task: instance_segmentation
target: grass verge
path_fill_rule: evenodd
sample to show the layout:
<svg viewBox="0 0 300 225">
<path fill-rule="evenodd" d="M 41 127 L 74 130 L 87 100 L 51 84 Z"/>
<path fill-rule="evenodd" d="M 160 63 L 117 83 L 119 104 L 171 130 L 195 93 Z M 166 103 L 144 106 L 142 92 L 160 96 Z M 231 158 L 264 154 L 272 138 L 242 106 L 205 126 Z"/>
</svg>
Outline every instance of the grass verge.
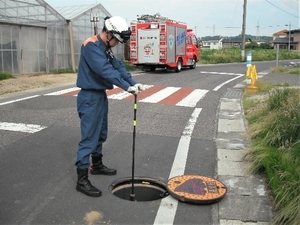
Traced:
<svg viewBox="0 0 300 225">
<path fill-rule="evenodd" d="M 300 75 L 300 66 L 290 67 L 286 67 L 278 66 L 280 67 L 276 67 L 272 69 L 272 72 L 283 73 L 291 74 L 295 74 Z"/>
<path fill-rule="evenodd" d="M 9 78 L 13 78 L 13 75 L 6 73 L 0 73 L 0 80 L 9 79 Z"/>
<path fill-rule="evenodd" d="M 271 191 L 272 191 L 278 213 L 271 224 L 287 224 L 294 225 L 299 224 L 300 218 L 300 130 L 300 89 L 297 89 L 284 86 L 280 87 L 263 82 L 257 82 L 258 89 L 258 93 L 249 93 L 246 88 L 243 100 L 243 104 L 248 125 L 247 135 L 251 143 L 245 156 L 250 160 L 249 173 L 260 173 L 265 177 Z"/>
</svg>

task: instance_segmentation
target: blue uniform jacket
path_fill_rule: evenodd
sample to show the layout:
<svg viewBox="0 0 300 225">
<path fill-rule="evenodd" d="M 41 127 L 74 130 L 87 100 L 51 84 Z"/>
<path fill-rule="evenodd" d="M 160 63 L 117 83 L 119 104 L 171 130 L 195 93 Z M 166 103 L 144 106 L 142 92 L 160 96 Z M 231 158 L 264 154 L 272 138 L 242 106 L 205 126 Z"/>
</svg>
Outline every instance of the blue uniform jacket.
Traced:
<svg viewBox="0 0 300 225">
<path fill-rule="evenodd" d="M 127 90 L 129 86 L 133 86 L 137 83 L 132 79 L 131 74 L 127 72 L 122 62 L 115 58 L 111 50 L 107 50 L 107 47 L 100 37 L 99 35 L 90 38 L 85 41 L 81 47 L 81 53 L 79 65 L 78 70 L 77 81 L 76 85 L 80 88 L 85 89 L 99 89 L 101 90 L 112 89 L 114 84 L 115 85 L 125 90 Z"/>
</svg>

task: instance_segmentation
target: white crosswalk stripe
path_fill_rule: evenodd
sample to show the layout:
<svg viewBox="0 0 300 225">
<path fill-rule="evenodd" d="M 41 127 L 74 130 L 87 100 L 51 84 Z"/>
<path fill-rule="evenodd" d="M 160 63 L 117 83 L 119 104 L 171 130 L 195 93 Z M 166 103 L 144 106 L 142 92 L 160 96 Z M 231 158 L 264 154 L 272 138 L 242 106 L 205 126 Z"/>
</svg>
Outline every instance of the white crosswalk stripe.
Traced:
<svg viewBox="0 0 300 225">
<path fill-rule="evenodd" d="M 154 94 L 152 94 L 152 95 L 141 100 L 139 101 L 141 102 L 156 103 L 164 99 L 169 96 L 181 88 L 171 87 L 167 87 L 159 91 Z"/>
<path fill-rule="evenodd" d="M 110 94 L 108 95 L 108 99 L 113 99 L 122 100 L 132 95 L 133 94 L 126 92 L 128 91 L 121 91 L 115 94 Z M 148 89 L 152 87 L 154 85 L 144 85 L 145 89 Z M 114 89 L 119 87 L 115 86 L 114 85 Z"/>
<path fill-rule="evenodd" d="M 120 92 L 115 94 L 109 95 L 108 96 L 109 99 L 114 99 L 121 100 L 126 98 L 132 95 L 133 94 L 123 91 Z"/>
<path fill-rule="evenodd" d="M 164 100 L 163 104 L 167 104 L 185 107 L 196 107 L 197 103 L 206 96 L 209 90 L 203 89 L 190 89 L 190 93 L 186 96 L 185 92 L 187 88 L 177 87 L 165 87 L 163 88 L 159 88 L 155 93 L 149 91 L 147 95 L 142 97 L 139 94 L 139 102 L 152 103 L 159 103 Z M 116 86 L 115 85 L 113 90 L 107 90 L 108 99 L 123 100 L 131 96 L 131 94 L 121 89 Z M 53 95 L 76 96 L 80 89 L 81 88 L 75 87 L 74 88 L 70 88 L 46 94 L 44 94 L 48 96 Z M 146 90 L 158 86 L 152 85 L 145 85 Z M 169 97 L 173 98 L 172 99 L 172 103 L 166 103 Z M 182 91 L 182 96 L 179 95 Z M 176 95 L 175 100 L 173 95 Z M 146 92 L 141 92 L 142 94 Z M 176 99 L 178 100 L 176 103 Z"/>
<path fill-rule="evenodd" d="M 196 89 L 186 97 L 177 103 L 176 106 L 194 107 L 195 107 L 198 102 L 205 96 L 208 91 L 209 90 Z"/>
</svg>

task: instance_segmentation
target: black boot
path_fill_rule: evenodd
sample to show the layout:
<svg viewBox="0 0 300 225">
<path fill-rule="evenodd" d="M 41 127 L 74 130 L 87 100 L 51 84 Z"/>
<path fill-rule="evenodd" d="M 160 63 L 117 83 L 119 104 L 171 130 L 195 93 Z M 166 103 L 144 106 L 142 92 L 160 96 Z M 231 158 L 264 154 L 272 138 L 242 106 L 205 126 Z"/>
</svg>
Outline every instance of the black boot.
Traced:
<svg viewBox="0 0 300 225">
<path fill-rule="evenodd" d="M 96 157 L 92 157 L 92 167 L 91 165 L 90 170 L 91 174 L 95 175 L 99 174 L 108 175 L 115 175 L 117 171 L 115 169 L 109 168 L 107 168 L 104 164 L 103 166 L 102 159 L 103 155 L 101 153 L 100 155 Z"/>
<path fill-rule="evenodd" d="M 76 190 L 85 194 L 89 196 L 96 197 L 97 197 L 101 196 L 102 192 L 91 184 L 91 183 L 88 179 L 88 169 L 83 169 L 77 168 L 78 182 L 77 180 Z"/>
</svg>

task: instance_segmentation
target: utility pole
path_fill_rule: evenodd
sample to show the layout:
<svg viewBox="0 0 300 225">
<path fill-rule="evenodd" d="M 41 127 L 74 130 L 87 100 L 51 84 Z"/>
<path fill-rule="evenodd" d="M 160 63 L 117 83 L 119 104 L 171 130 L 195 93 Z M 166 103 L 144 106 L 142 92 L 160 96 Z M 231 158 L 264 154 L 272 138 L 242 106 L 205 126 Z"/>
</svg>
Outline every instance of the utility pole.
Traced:
<svg viewBox="0 0 300 225">
<path fill-rule="evenodd" d="M 288 49 L 290 52 L 290 47 L 291 33 L 291 22 L 289 22 L 289 35 L 288 42 L 289 40 Z"/>
<path fill-rule="evenodd" d="M 94 27 L 94 35 L 97 35 L 98 33 L 98 29 L 97 22 L 99 22 L 100 21 L 98 15 L 98 13 L 95 14 L 97 15 L 92 15 L 92 14 L 91 12 L 91 17 L 90 22 L 93 23 Z"/>
<path fill-rule="evenodd" d="M 290 52 L 290 48 L 291 42 L 290 44 L 291 38 L 291 22 L 288 23 L 290 24 L 286 24 L 284 25 L 289 27 L 288 40 L 288 49 Z"/>
<path fill-rule="evenodd" d="M 246 14 L 247 4 L 247 0 L 244 0 L 243 11 L 243 16 L 242 31 L 242 39 L 241 54 L 241 61 L 244 61 L 245 59 L 245 35 L 246 19 Z"/>
</svg>

